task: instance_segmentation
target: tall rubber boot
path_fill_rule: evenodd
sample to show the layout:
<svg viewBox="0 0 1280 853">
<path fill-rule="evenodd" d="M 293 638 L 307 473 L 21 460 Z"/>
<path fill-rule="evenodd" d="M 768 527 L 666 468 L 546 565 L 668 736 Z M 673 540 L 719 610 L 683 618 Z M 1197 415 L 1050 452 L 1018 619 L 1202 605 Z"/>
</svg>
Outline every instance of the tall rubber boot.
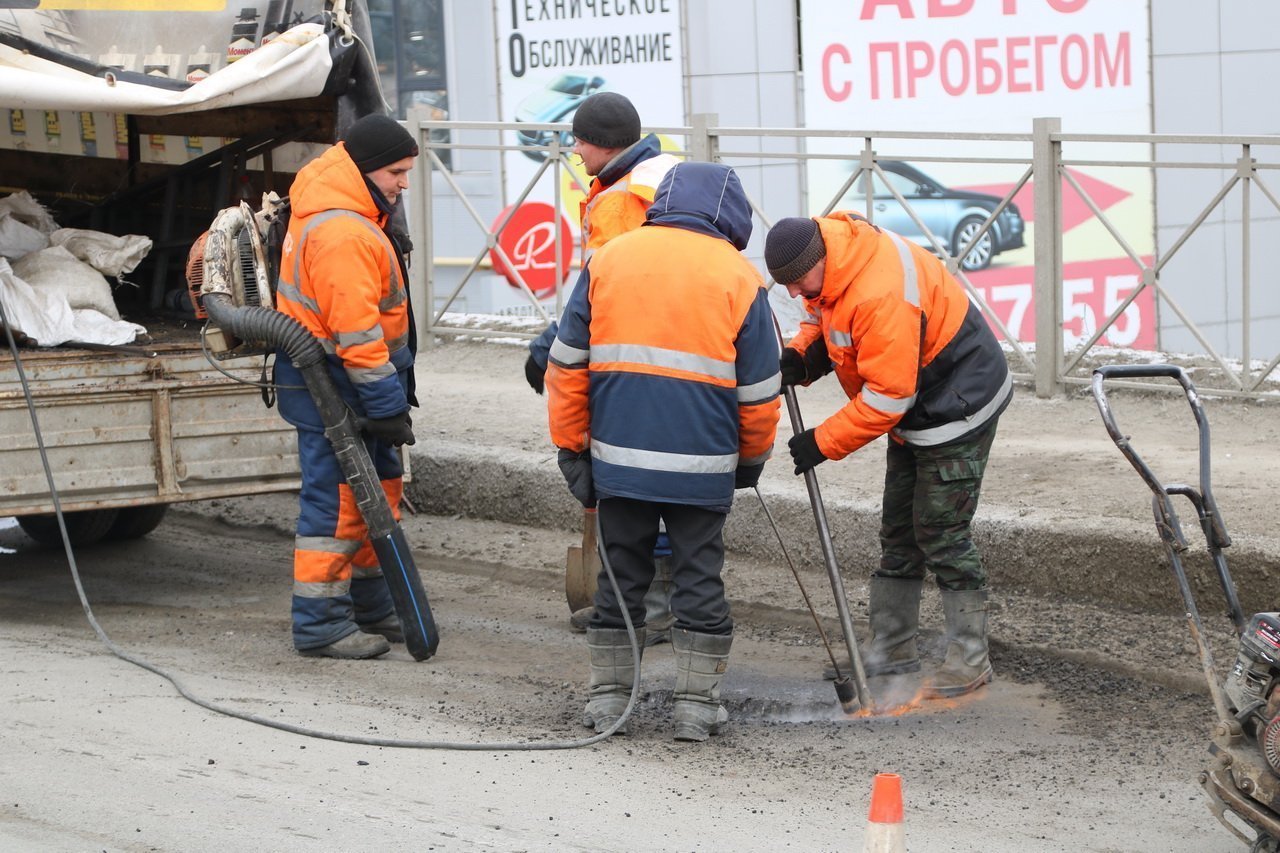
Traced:
<svg viewBox="0 0 1280 853">
<path fill-rule="evenodd" d="M 869 621 L 871 632 L 870 644 L 863 664 L 866 676 L 877 676 L 916 672 L 921 669 L 916 640 L 919 624 L 919 611 L 922 594 L 923 579 L 877 577 L 872 576 L 869 586 Z"/>
<path fill-rule="evenodd" d="M 647 633 L 646 646 L 651 646 L 666 642 L 670 639 L 670 630 L 675 620 L 670 608 L 671 576 L 670 556 L 654 557 L 655 574 L 652 582 L 643 599 L 646 612 L 646 623 Z"/>
<path fill-rule="evenodd" d="M 869 620 L 871 635 L 869 647 L 863 656 L 864 672 L 869 677 L 916 672 L 921 669 L 916 640 L 919 623 L 919 611 L 922 594 L 923 579 L 892 578 L 872 576 L 869 585 Z M 851 676 L 855 670 L 846 656 L 842 665 L 842 675 Z M 823 678 L 830 681 L 836 678 L 835 669 L 829 665 L 823 669 Z"/>
<path fill-rule="evenodd" d="M 947 630 L 948 646 L 944 662 L 923 687 L 922 696 L 929 699 L 956 697 L 969 693 L 992 681 L 993 673 L 988 654 L 987 619 L 988 590 L 982 589 L 960 591 L 942 590 L 941 595 Z"/>
<path fill-rule="evenodd" d="M 676 657 L 677 673 L 674 697 L 674 740 L 704 742 L 710 735 L 717 734 L 728 719 L 728 713 L 719 702 L 721 682 L 726 671 L 733 635 L 714 635 L 673 628 L 671 632 L 671 640 Z"/>
<path fill-rule="evenodd" d="M 583 724 L 600 734 L 609 729 L 623 713 L 630 700 L 635 673 L 631 641 L 625 629 L 588 628 L 586 632 L 590 661 L 589 700 L 584 710 Z M 644 648 L 645 628 L 635 629 L 640 649 Z M 626 734 L 628 726 L 624 725 L 615 734 Z"/>
</svg>

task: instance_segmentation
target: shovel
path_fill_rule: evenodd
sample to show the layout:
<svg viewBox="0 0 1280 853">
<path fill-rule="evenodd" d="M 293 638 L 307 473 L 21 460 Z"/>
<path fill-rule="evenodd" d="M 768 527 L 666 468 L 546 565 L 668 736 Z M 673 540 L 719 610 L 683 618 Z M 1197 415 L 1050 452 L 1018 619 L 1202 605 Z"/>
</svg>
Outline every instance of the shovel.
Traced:
<svg viewBox="0 0 1280 853">
<path fill-rule="evenodd" d="M 566 561 L 565 589 L 567 601 L 572 613 L 592 605 L 597 586 L 597 577 L 602 568 L 597 545 L 596 520 L 596 510 L 592 508 L 583 508 L 583 537 L 581 546 L 569 546 Z"/>
</svg>

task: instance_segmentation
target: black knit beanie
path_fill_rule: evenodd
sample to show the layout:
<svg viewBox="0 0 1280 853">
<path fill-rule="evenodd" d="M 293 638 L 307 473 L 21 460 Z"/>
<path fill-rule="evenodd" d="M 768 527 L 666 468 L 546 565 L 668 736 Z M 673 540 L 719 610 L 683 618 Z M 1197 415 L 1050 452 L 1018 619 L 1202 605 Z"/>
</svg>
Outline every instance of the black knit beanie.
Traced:
<svg viewBox="0 0 1280 853">
<path fill-rule="evenodd" d="M 767 233 L 764 253 L 765 261 L 771 275 L 778 284 L 787 285 L 800 279 L 826 255 L 825 245 L 817 222 L 808 218 L 789 217 L 781 219 Z"/>
<path fill-rule="evenodd" d="M 349 155 L 361 173 L 369 173 L 406 158 L 419 155 L 419 149 L 412 135 L 393 118 L 380 114 L 371 114 L 360 119 L 349 127 L 342 139 Z"/>
<path fill-rule="evenodd" d="M 640 118 L 633 104 L 625 96 L 610 92 L 598 92 L 585 99 L 575 112 L 572 129 L 576 139 L 605 148 L 625 148 L 639 141 L 641 129 Z"/>
</svg>

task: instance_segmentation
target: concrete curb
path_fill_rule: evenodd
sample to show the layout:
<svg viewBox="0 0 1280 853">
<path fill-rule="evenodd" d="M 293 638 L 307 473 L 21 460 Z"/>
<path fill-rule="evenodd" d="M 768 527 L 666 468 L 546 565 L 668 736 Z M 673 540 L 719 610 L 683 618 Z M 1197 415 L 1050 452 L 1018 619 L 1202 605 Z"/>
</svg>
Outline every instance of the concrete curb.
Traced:
<svg viewBox="0 0 1280 853">
<path fill-rule="evenodd" d="M 1061 523 L 1050 516 L 986 505 L 981 507 L 973 529 L 993 586 L 1003 590 L 1022 589 L 1039 596 L 1152 610 L 1182 611 L 1183 605 L 1152 520 L 1149 526 Z M 418 510 L 434 514 L 463 516 L 575 532 L 581 527 L 580 509 L 568 493 L 552 454 L 428 439 L 414 446 L 411 458 L 413 480 L 405 489 Z M 853 501 L 823 493 L 838 562 L 846 578 L 865 578 L 878 562 L 879 488 L 873 500 Z M 807 494 L 798 477 L 793 488 L 763 481 L 760 488 L 800 570 L 817 577 L 826 577 Z M 1246 614 L 1276 607 L 1274 578 L 1280 576 L 1280 542 L 1269 539 L 1238 539 L 1225 554 Z M 784 558 L 757 498 L 750 491 L 738 493 L 724 532 L 727 548 L 785 566 Z M 1225 611 L 1217 577 L 1193 516 L 1182 521 L 1193 550 L 1183 557 L 1202 614 Z"/>
</svg>

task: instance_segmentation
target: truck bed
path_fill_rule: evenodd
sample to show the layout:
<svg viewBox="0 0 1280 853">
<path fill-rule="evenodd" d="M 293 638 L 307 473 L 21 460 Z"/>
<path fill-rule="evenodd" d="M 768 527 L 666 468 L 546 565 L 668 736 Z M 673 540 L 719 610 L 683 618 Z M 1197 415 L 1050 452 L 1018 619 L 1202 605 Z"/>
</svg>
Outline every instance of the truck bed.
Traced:
<svg viewBox="0 0 1280 853">
<path fill-rule="evenodd" d="M 165 503 L 298 489 L 295 431 L 273 410 L 265 406 L 258 388 L 228 379 L 207 361 L 192 331 L 158 329 L 147 342 L 114 349 L 19 349 L 20 361 L 64 511 Z M 0 353 L 0 516 L 16 516 L 54 511 L 18 366 L 6 345 Z M 239 379 L 257 382 L 262 375 L 261 356 L 218 363 Z"/>
</svg>

